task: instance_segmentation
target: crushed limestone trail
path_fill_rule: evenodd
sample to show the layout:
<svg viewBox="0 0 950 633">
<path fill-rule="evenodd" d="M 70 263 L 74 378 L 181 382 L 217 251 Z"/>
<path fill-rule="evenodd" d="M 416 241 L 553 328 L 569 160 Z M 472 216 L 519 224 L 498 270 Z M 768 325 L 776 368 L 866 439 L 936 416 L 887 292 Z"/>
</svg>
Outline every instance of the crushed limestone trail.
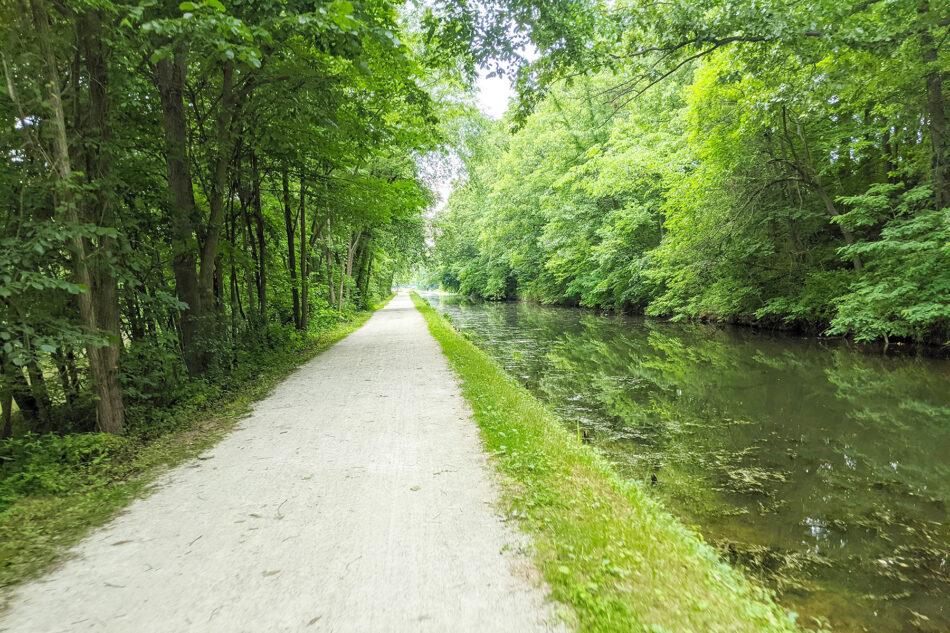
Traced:
<svg viewBox="0 0 950 633">
<path fill-rule="evenodd" d="M 518 551 L 524 542 L 498 515 L 496 489 L 473 421 L 444 356 L 407 295 L 400 294 L 358 331 L 303 366 L 256 406 L 252 415 L 200 459 L 190 461 L 162 476 L 152 494 L 131 504 L 124 513 L 80 543 L 61 566 L 43 578 L 16 589 L 0 622 L 0 630 L 21 633 L 102 631 L 132 633 L 327 631 L 361 633 L 437 632 L 524 633 L 559 630 L 531 565 Z"/>
</svg>

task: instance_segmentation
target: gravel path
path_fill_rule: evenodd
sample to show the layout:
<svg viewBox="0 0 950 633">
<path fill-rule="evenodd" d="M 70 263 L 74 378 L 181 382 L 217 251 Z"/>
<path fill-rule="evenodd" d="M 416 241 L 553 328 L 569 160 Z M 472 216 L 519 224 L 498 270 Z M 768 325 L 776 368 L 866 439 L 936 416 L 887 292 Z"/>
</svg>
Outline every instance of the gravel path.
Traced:
<svg viewBox="0 0 950 633">
<path fill-rule="evenodd" d="M 518 551 L 523 543 L 492 506 L 497 498 L 475 426 L 444 356 L 406 294 L 399 295 L 357 332 L 302 367 L 256 407 L 252 416 L 201 458 L 185 464 L 162 477 L 156 491 L 80 543 L 63 565 L 42 579 L 18 588 L 0 622 L 0 630 L 12 633 L 106 631 L 132 633 L 326 631 L 364 633 L 433 632 L 526 633 L 558 629 L 531 565 Z"/>
</svg>

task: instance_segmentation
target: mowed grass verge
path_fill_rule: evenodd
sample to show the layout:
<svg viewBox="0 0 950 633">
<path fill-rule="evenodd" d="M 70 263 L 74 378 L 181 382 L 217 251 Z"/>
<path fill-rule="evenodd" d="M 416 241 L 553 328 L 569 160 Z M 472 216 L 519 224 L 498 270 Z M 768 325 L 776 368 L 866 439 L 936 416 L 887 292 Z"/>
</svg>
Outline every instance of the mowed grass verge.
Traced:
<svg viewBox="0 0 950 633">
<path fill-rule="evenodd" d="M 5 589 L 37 576 L 59 560 L 62 555 L 92 529 L 105 523 L 135 498 L 147 492 L 149 486 L 161 473 L 200 454 L 218 441 L 250 412 L 252 404 L 266 397 L 274 387 L 300 366 L 359 328 L 369 319 L 374 311 L 367 311 L 313 334 L 304 347 L 279 357 L 260 369 L 257 379 L 246 383 L 200 411 L 186 413 L 175 431 L 145 443 L 131 441 L 120 455 L 98 465 L 88 484 L 53 495 L 37 495 L 20 499 L 0 513 L 0 589 Z M 379 310 L 390 298 L 373 307 Z"/>
<path fill-rule="evenodd" d="M 557 417 L 512 378 L 496 362 L 460 334 L 415 292 L 411 297 L 460 378 L 463 393 L 471 405 L 487 450 L 503 476 L 503 508 L 535 542 L 537 564 L 555 599 L 573 608 L 579 631 L 606 632 L 693 633 L 728 632 L 789 632 L 798 630 L 793 615 L 786 614 L 771 598 L 768 592 L 722 561 L 716 551 L 653 500 L 643 485 L 621 479 L 602 456 L 565 429 Z"/>
</svg>

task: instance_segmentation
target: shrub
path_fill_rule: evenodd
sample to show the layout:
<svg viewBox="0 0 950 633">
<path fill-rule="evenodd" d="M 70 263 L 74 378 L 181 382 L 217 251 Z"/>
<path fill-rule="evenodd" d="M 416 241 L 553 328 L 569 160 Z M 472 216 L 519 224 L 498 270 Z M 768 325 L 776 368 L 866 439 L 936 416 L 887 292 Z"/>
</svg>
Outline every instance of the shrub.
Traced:
<svg viewBox="0 0 950 633">
<path fill-rule="evenodd" d="M 23 436 L 0 441 L 0 512 L 20 498 L 30 495 L 54 495 L 83 487 L 99 485 L 112 479 L 122 463 L 127 462 L 132 453 L 132 441 L 124 437 L 98 433 L 74 434 L 61 436 L 54 434 L 39 435 L 30 433 Z"/>
</svg>

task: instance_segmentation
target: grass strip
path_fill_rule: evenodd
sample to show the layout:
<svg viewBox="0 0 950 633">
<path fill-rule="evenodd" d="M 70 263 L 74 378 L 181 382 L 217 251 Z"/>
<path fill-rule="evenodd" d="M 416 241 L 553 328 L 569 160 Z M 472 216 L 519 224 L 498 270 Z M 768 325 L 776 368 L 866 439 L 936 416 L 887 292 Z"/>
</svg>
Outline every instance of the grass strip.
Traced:
<svg viewBox="0 0 950 633">
<path fill-rule="evenodd" d="M 277 361 L 262 368 L 258 379 L 244 384 L 201 411 L 187 413 L 177 430 L 146 443 L 132 444 L 122 457 L 100 465 L 100 477 L 93 477 L 95 483 L 54 495 L 36 495 L 21 499 L 0 513 L 0 588 L 7 588 L 37 576 L 59 560 L 64 552 L 94 528 L 105 523 L 134 499 L 147 492 L 149 485 L 163 472 L 205 451 L 227 434 L 237 422 L 249 413 L 253 403 L 264 398 L 294 370 L 362 326 L 376 310 L 387 304 L 392 296 L 369 310 L 314 334 L 307 345 L 280 357 Z"/>
<path fill-rule="evenodd" d="M 601 632 L 640 631 L 652 633 L 767 632 L 796 631 L 795 614 L 786 614 L 772 599 L 768 592 L 722 561 L 716 551 L 654 501 L 641 483 L 621 479 L 603 456 L 566 430 L 558 418 L 511 377 L 495 361 L 460 334 L 415 292 L 411 297 L 460 378 L 463 393 L 471 405 L 486 448 L 504 477 L 503 506 L 535 540 L 537 563 L 556 600 L 573 607 L 579 631 Z"/>
</svg>

